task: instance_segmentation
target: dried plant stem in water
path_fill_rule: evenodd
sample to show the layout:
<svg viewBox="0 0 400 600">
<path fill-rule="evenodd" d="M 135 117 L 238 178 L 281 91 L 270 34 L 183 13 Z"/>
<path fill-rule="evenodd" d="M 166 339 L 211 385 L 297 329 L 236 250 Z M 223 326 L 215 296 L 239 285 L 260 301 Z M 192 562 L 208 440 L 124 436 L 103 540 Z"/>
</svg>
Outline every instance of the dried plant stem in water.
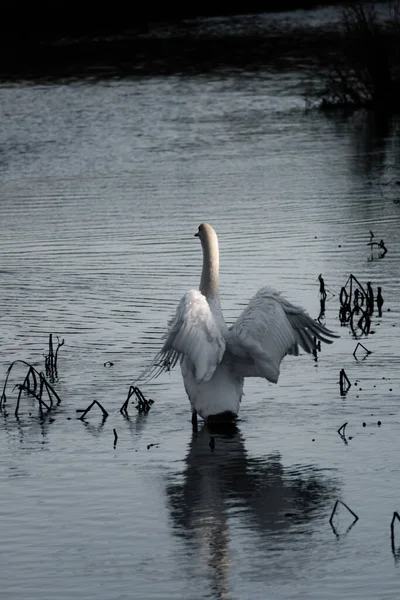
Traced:
<svg viewBox="0 0 400 600">
<path fill-rule="evenodd" d="M 351 383 L 346 374 L 344 369 L 341 369 L 340 374 L 340 378 L 339 382 L 340 388 L 340 393 L 342 396 L 346 395 L 351 386 Z"/>
<path fill-rule="evenodd" d="M 351 510 L 347 504 L 340 500 L 336 500 L 334 507 L 332 511 L 331 516 L 329 521 L 332 526 L 332 521 L 337 509 L 338 505 L 341 504 L 353 515 L 354 519 L 353 523 L 357 521 L 359 518 L 354 511 Z"/>
<path fill-rule="evenodd" d="M 135 408 L 142 413 L 148 413 L 154 401 L 150 399 L 147 400 L 139 388 L 134 386 L 130 386 L 127 397 L 120 409 L 121 414 L 127 416 L 128 412 L 127 412 L 129 401 L 134 394 L 138 399 L 138 403 Z"/>
<path fill-rule="evenodd" d="M 49 350 L 48 355 L 45 355 L 45 366 L 46 374 L 53 382 L 58 376 L 57 365 L 58 355 L 59 348 L 64 345 L 65 341 L 64 338 L 61 342 L 59 338 L 57 338 L 58 341 L 56 349 L 54 353 L 53 346 L 53 339 L 52 334 L 49 334 Z"/>
<path fill-rule="evenodd" d="M 17 384 L 19 391 L 15 410 L 14 412 L 15 416 L 18 416 L 22 391 L 24 391 L 38 400 L 40 409 L 45 408 L 48 412 L 53 406 L 53 400 L 57 400 L 57 404 L 61 402 L 60 398 L 43 373 L 36 370 L 32 365 L 25 361 L 21 360 L 15 360 L 9 367 L 7 371 L 2 393 L 0 400 L 0 409 L 3 408 L 7 401 L 6 390 L 10 374 L 15 364 L 22 364 L 28 367 L 28 371 L 24 379 L 22 384 Z M 47 394 L 49 404 L 43 400 L 43 395 L 44 390 Z"/>
<path fill-rule="evenodd" d="M 395 541 L 394 525 L 396 520 L 400 521 L 400 517 L 399 512 L 395 511 L 392 518 L 391 525 L 391 541 L 392 553 L 396 556 L 398 555 L 398 551 L 396 550 Z"/>
<path fill-rule="evenodd" d="M 100 403 L 96 400 L 94 400 L 87 408 L 83 410 L 83 414 L 78 419 L 83 420 L 86 415 L 93 407 L 95 405 L 99 406 L 103 414 L 104 418 L 108 417 L 108 413 Z M 78 408 L 77 412 L 82 412 L 82 410 Z"/>
</svg>

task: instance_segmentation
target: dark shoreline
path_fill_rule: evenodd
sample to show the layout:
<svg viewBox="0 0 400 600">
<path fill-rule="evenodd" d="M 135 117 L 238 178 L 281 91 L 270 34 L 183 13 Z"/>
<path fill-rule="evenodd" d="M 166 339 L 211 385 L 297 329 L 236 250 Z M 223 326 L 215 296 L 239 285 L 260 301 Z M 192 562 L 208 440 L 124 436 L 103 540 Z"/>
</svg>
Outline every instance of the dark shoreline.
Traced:
<svg viewBox="0 0 400 600">
<path fill-rule="evenodd" d="M 336 48 L 341 35 L 333 27 L 328 30 L 309 25 L 305 19 L 297 26 L 289 26 L 273 17 L 273 13 L 191 19 L 176 23 L 164 22 L 142 25 L 134 30 L 126 30 L 122 33 L 95 35 L 91 34 L 48 38 L 27 37 L 21 45 L 19 38 L 3 38 L 0 66 L 0 81 L 5 82 L 24 80 L 31 81 L 74 79 L 84 78 L 103 79 L 132 77 L 140 75 L 194 75 L 203 73 L 247 71 L 254 72 L 274 69 L 283 70 L 295 64 L 311 64 Z"/>
</svg>

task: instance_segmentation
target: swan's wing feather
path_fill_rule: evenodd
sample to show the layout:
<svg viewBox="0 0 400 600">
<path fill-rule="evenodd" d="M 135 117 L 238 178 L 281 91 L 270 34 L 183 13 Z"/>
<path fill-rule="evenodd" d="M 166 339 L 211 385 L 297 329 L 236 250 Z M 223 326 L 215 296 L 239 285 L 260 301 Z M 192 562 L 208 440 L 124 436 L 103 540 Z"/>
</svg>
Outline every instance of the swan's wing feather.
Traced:
<svg viewBox="0 0 400 600">
<path fill-rule="evenodd" d="M 149 367 L 140 376 L 138 380 L 150 381 L 177 364 L 178 360 L 186 357 L 192 368 L 193 374 L 197 382 L 208 381 L 212 376 L 217 366 L 221 362 L 225 349 L 225 340 L 215 319 L 205 296 L 199 290 L 190 290 L 184 295 L 179 304 L 174 317 L 168 322 L 168 331 L 164 337 L 165 341 L 162 349 L 157 355 Z"/>
<path fill-rule="evenodd" d="M 280 294 L 267 286 L 259 290 L 230 329 L 227 338 L 227 350 L 230 355 L 230 359 L 244 377 L 257 375 L 276 383 L 279 377 L 280 363 L 286 354 L 298 355 L 298 347 L 301 346 L 305 351 L 310 352 L 316 347 L 316 339 L 328 343 L 333 343 L 329 338 L 340 337 L 313 320 L 301 307 L 295 306 L 283 298 Z"/>
</svg>

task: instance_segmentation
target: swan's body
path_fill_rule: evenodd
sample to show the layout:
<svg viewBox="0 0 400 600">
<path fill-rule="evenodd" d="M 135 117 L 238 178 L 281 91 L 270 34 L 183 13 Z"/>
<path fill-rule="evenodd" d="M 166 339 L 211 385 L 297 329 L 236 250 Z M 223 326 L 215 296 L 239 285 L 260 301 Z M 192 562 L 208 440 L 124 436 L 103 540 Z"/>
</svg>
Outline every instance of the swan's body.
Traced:
<svg viewBox="0 0 400 600">
<path fill-rule="evenodd" d="M 140 378 L 152 379 L 180 362 L 184 385 L 191 404 L 193 417 L 198 414 L 206 421 L 234 419 L 239 411 L 245 377 L 262 377 L 273 383 L 278 381 L 281 361 L 286 354 L 298 355 L 298 345 L 308 352 L 312 352 L 318 340 L 332 344 L 331 337 L 339 337 L 310 318 L 304 310 L 289 303 L 279 293 L 268 287 L 260 288 L 234 324 L 228 328 L 221 309 L 219 293 L 219 255 L 217 235 L 209 224 L 202 223 L 197 234 L 201 241 L 203 252 L 203 265 L 199 290 L 189 290 L 181 300 L 174 317 L 170 322 L 163 348 L 150 366 Z"/>
</svg>

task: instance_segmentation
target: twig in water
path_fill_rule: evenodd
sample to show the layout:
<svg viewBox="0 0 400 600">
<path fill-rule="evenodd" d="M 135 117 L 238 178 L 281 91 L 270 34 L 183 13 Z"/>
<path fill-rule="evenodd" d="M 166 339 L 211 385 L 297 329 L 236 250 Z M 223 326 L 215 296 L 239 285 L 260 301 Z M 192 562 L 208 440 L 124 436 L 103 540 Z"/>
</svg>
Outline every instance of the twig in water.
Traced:
<svg viewBox="0 0 400 600">
<path fill-rule="evenodd" d="M 397 558 L 399 556 L 399 552 L 396 548 L 395 543 L 395 539 L 394 526 L 396 519 L 400 521 L 400 517 L 399 512 L 395 511 L 392 518 L 391 525 L 391 543 L 392 551 L 393 555 Z"/>
<path fill-rule="evenodd" d="M 138 404 L 136 408 L 139 412 L 143 412 L 147 413 L 150 409 L 152 404 L 153 404 L 153 400 L 149 399 L 149 400 L 146 399 L 141 391 L 138 387 L 135 387 L 135 392 L 138 398 Z"/>
<path fill-rule="evenodd" d="M 130 386 L 127 397 L 125 401 L 121 407 L 120 412 L 126 417 L 128 413 L 127 410 L 130 398 L 135 394 L 138 399 L 138 403 L 135 408 L 141 413 L 148 413 L 151 407 L 154 402 L 152 399 L 146 399 L 143 394 L 139 388 L 134 386 Z"/>
<path fill-rule="evenodd" d="M 318 279 L 320 286 L 319 290 L 320 304 L 320 312 L 317 318 L 317 322 L 321 322 L 325 314 L 325 302 L 335 296 L 333 292 L 326 287 L 325 282 L 321 274 L 319 274 Z M 330 298 L 328 298 L 328 293 L 330 294 Z"/>
<path fill-rule="evenodd" d="M 355 521 L 357 521 L 359 518 L 354 511 L 351 510 L 347 504 L 340 500 L 336 500 L 330 519 L 330 523 L 331 522 L 337 509 L 338 504 L 342 504 L 353 516 Z"/>
<path fill-rule="evenodd" d="M 117 443 L 118 437 L 117 433 L 115 428 L 113 429 L 114 437 L 114 448 L 115 448 Z"/>
<path fill-rule="evenodd" d="M 325 283 L 321 273 L 320 275 L 319 273 L 318 279 L 320 284 L 320 289 L 319 291 L 322 299 L 325 300 L 326 300 L 326 296 L 327 296 L 325 288 Z"/>
<path fill-rule="evenodd" d="M 370 316 L 369 316 L 368 312 L 361 309 L 355 307 L 351 313 L 350 323 L 350 327 L 354 336 L 357 337 L 357 335 L 368 335 L 370 330 L 371 322 Z M 354 317 L 359 315 L 361 311 L 361 317 L 354 323 Z M 358 334 L 358 330 L 362 331 Z"/>
<path fill-rule="evenodd" d="M 321 297 L 320 300 L 320 310 L 317 320 L 320 324 L 322 320 L 325 316 L 325 298 Z"/>
<path fill-rule="evenodd" d="M 341 396 L 345 396 L 350 388 L 351 387 L 351 383 L 346 374 L 344 369 L 341 369 L 340 374 L 340 378 L 339 382 L 340 386 L 340 392 Z"/>
<path fill-rule="evenodd" d="M 314 357 L 315 362 L 317 362 L 318 358 L 318 350 L 320 353 L 321 349 L 321 343 L 314 335 L 313 340 L 314 343 L 312 353 Z"/>
<path fill-rule="evenodd" d="M 376 300 L 377 305 L 378 309 L 378 316 L 381 317 L 382 317 L 382 308 L 384 301 L 384 300 L 382 296 L 382 288 L 378 286 L 378 290 Z"/>
<path fill-rule="evenodd" d="M 147 447 L 148 451 L 151 447 L 159 447 L 160 444 L 158 443 L 150 443 L 152 444 L 148 444 Z"/>
<path fill-rule="evenodd" d="M 342 286 L 340 294 L 340 307 L 339 316 L 341 325 L 345 325 L 349 321 L 351 314 L 351 298 L 347 292 L 345 286 Z"/>
<path fill-rule="evenodd" d="M 366 293 L 364 288 L 357 278 L 352 274 L 351 273 L 345 285 L 345 288 L 349 282 L 350 286 L 350 301 L 353 295 L 353 284 L 358 287 L 360 293 L 365 297 Z"/>
<path fill-rule="evenodd" d="M 373 290 L 371 284 L 371 282 L 367 282 L 367 286 L 366 309 L 367 313 L 371 316 L 373 314 L 374 306 L 374 297 Z"/>
<path fill-rule="evenodd" d="M 103 414 L 103 418 L 104 418 L 108 417 L 108 413 L 100 403 L 96 400 L 95 400 L 85 409 L 83 409 L 83 414 L 78 419 L 83 420 L 87 413 L 91 410 L 94 405 L 97 405 L 101 409 Z M 77 412 L 82 412 L 82 409 L 77 409 L 76 413 Z"/>
<path fill-rule="evenodd" d="M 383 258 L 386 254 L 388 251 L 385 245 L 383 240 L 381 240 L 379 244 L 379 247 L 383 249 L 383 251 L 379 256 L 379 258 Z"/>
<path fill-rule="evenodd" d="M 357 354 L 358 347 L 364 349 L 366 354 L 363 356 L 362 360 L 366 360 L 365 359 L 368 355 L 372 353 L 371 351 L 367 349 L 364 345 L 359 342 L 358 342 L 353 353 L 354 358 L 358 361 Z"/>
<path fill-rule="evenodd" d="M 370 322 L 368 322 L 367 317 L 361 308 L 366 300 L 368 295 L 363 287 L 356 277 L 351 273 L 345 284 L 341 289 L 340 296 L 340 307 L 339 316 L 341 324 L 345 326 L 349 321 L 354 335 L 356 336 L 354 324 L 354 316 L 359 314 L 360 310 L 363 314 L 361 318 L 359 328 L 362 324 L 363 334 L 368 327 L 368 332 Z"/>
<path fill-rule="evenodd" d="M 346 421 L 337 431 L 346 446 L 348 443 L 345 433 L 345 429 L 347 425 L 347 423 Z"/>
<path fill-rule="evenodd" d="M 135 389 L 134 386 L 130 386 L 127 397 L 120 409 L 121 415 L 122 413 L 125 417 L 127 414 L 127 410 L 130 398 L 135 393 Z"/>
<path fill-rule="evenodd" d="M 350 525 L 347 529 L 345 533 L 348 533 L 358 520 L 359 518 L 354 511 L 351 510 L 347 504 L 340 500 L 336 500 L 335 504 L 330 517 L 329 522 L 331 526 L 332 529 L 338 538 L 340 534 L 337 531 L 333 523 L 333 519 L 337 510 L 338 505 L 340 504 L 344 506 L 351 514 L 354 518 L 354 519 Z"/>
<path fill-rule="evenodd" d="M 384 257 L 388 251 L 387 247 L 386 247 L 383 239 L 381 239 L 379 243 L 377 242 L 369 242 L 368 244 L 371 248 L 371 260 L 373 260 L 372 252 L 373 246 L 375 246 L 383 250 L 383 252 L 377 256 L 380 258 L 384 258 Z"/>
</svg>

